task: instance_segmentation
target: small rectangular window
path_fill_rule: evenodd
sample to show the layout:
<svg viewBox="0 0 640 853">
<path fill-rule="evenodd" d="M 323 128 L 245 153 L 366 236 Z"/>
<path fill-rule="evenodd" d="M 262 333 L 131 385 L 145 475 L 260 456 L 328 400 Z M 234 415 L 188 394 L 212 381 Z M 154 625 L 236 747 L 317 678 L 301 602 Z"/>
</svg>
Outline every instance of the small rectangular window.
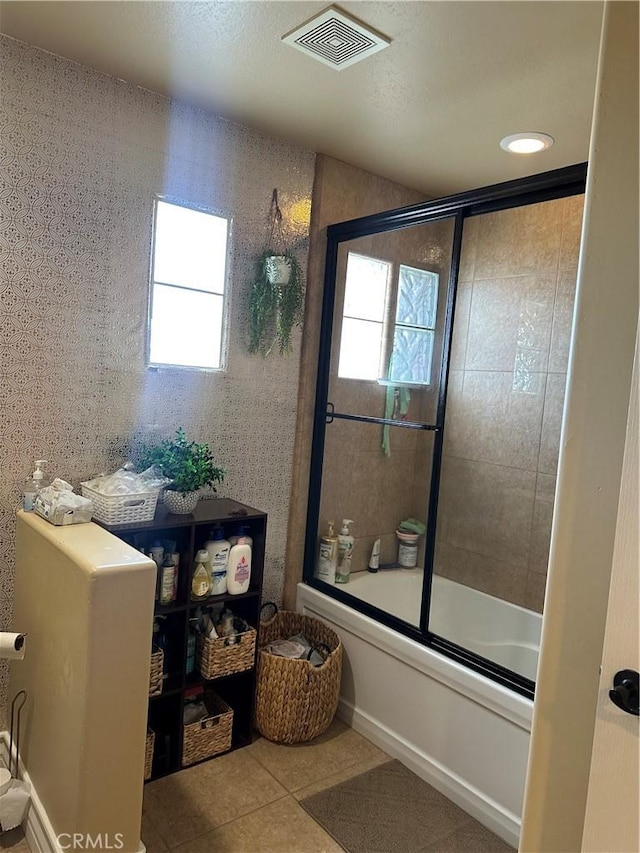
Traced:
<svg viewBox="0 0 640 853">
<path fill-rule="evenodd" d="M 226 274 L 230 220 L 224 217 L 157 198 L 155 206 L 154 229 L 151 262 L 151 283 L 149 325 L 149 366 L 174 366 L 222 370 L 224 359 L 224 327 L 226 311 Z"/>
<path fill-rule="evenodd" d="M 350 252 L 347 259 L 344 307 L 338 373 L 340 377 L 356 379 L 377 380 L 380 375 L 387 291 L 390 268 L 388 263 Z"/>
<path fill-rule="evenodd" d="M 338 377 L 377 381 L 399 385 L 430 384 L 438 302 L 439 277 L 437 273 L 402 264 L 398 265 L 349 252 L 347 259 L 344 302 L 338 370 Z"/>
<path fill-rule="evenodd" d="M 390 362 L 389 379 L 396 383 L 419 384 L 430 384 L 435 333 L 439 277 L 436 273 L 403 265 L 399 266 L 399 280 L 392 353 Z"/>
</svg>

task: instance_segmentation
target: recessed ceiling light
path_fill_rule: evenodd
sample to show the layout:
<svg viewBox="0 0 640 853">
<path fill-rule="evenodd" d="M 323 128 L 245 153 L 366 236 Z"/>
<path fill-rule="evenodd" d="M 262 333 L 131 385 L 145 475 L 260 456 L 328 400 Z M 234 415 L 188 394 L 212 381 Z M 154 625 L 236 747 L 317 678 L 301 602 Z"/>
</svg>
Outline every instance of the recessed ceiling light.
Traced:
<svg viewBox="0 0 640 853">
<path fill-rule="evenodd" d="M 554 138 L 548 134 L 535 132 L 523 132 L 507 136 L 501 140 L 500 145 L 501 148 L 512 153 L 525 154 L 537 153 L 550 147 L 554 144 Z"/>
</svg>

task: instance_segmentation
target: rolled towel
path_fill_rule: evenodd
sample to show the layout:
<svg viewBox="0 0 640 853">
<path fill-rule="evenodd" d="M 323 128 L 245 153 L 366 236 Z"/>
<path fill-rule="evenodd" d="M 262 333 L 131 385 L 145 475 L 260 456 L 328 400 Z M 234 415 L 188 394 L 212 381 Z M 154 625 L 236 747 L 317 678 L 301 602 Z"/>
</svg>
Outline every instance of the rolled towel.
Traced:
<svg viewBox="0 0 640 853">
<path fill-rule="evenodd" d="M 426 531 L 426 527 L 420 520 L 413 518 L 408 518 L 400 523 L 398 526 L 398 530 L 408 532 L 415 533 L 419 535 L 424 535 Z"/>
</svg>

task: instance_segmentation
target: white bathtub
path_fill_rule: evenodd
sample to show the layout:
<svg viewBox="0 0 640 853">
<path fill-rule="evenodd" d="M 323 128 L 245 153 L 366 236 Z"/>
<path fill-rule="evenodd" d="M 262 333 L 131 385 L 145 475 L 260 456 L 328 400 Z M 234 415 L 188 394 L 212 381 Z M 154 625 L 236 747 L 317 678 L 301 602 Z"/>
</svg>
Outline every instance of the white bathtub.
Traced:
<svg viewBox="0 0 640 853">
<path fill-rule="evenodd" d="M 530 679 L 535 681 L 540 641 L 542 615 L 436 575 L 433 576 L 430 630 L 437 635 L 468 649 Z M 419 621 L 423 573 L 421 569 L 380 570 L 377 574 L 362 572 L 353 575 L 345 591 L 414 625 Z"/>
<path fill-rule="evenodd" d="M 341 636 L 345 651 L 339 713 L 344 720 L 403 763 L 516 848 L 518 844 L 533 702 L 383 625 L 307 585 L 298 584 L 297 609 L 326 621 Z M 462 646 L 468 642 L 452 635 L 454 620 L 486 647 L 492 641 L 487 635 L 486 624 L 495 624 L 496 612 L 486 611 L 484 617 L 473 608 L 496 604 L 492 598 L 471 590 L 436 576 L 433 596 L 434 610 L 432 630 Z M 405 571 L 356 575 L 345 590 L 389 611 L 391 603 L 399 610 L 398 586 L 406 593 L 405 604 L 414 609 L 394 613 L 409 622 L 417 623 L 419 572 Z M 526 629 L 514 645 L 536 644 Z M 492 656 L 495 661 L 498 649 L 492 645 Z M 513 650 L 503 650 L 508 658 Z"/>
</svg>

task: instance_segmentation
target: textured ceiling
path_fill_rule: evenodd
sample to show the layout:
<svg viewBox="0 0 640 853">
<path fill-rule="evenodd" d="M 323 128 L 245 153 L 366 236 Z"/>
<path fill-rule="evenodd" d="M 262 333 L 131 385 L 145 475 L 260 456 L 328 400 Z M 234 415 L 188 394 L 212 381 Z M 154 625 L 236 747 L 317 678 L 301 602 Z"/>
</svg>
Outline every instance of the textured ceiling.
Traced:
<svg viewBox="0 0 640 853">
<path fill-rule="evenodd" d="M 270 134 L 338 158 L 435 196 L 564 166 L 587 159 L 602 10 L 602 2 L 540 0 L 536 2 L 440 2 L 415 0 L 400 2 L 342 2 L 337 4 L 392 39 L 391 47 L 340 72 L 318 63 L 281 42 L 281 36 L 327 7 L 328 3 L 267 0 L 237 0 L 226 2 L 21 2 L 0 2 L 0 32 L 161 93 L 184 100 Z M 499 149 L 501 137 L 522 130 L 546 131 L 556 138 L 556 145 L 541 154 L 522 158 Z"/>
</svg>

